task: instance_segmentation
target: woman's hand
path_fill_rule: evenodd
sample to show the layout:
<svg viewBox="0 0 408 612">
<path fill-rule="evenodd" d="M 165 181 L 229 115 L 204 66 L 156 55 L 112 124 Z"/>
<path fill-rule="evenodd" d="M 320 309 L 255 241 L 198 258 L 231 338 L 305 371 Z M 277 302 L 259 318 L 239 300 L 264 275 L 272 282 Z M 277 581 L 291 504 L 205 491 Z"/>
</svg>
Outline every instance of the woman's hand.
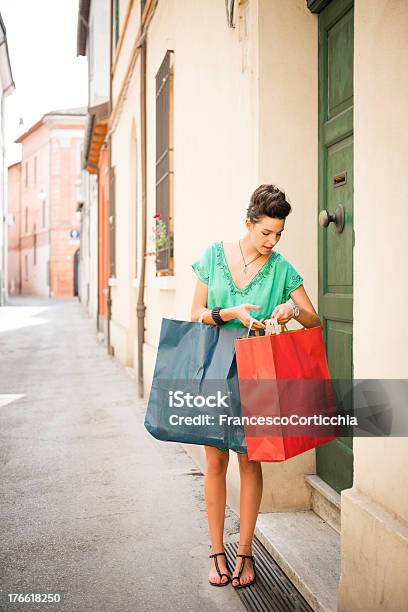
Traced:
<svg viewBox="0 0 408 612">
<path fill-rule="evenodd" d="M 227 320 L 238 319 L 244 326 L 249 327 L 252 320 L 252 329 L 265 329 L 265 325 L 263 322 L 253 318 L 248 311 L 253 310 L 261 310 L 261 306 L 250 304 L 243 304 L 238 306 L 224 309 L 220 310 L 220 315 L 223 320 Z"/>
<path fill-rule="evenodd" d="M 286 324 L 289 320 L 293 318 L 293 311 L 291 306 L 289 302 L 286 302 L 277 306 L 276 306 L 274 310 L 271 315 L 271 318 L 276 318 L 279 324 L 282 325 Z"/>
</svg>

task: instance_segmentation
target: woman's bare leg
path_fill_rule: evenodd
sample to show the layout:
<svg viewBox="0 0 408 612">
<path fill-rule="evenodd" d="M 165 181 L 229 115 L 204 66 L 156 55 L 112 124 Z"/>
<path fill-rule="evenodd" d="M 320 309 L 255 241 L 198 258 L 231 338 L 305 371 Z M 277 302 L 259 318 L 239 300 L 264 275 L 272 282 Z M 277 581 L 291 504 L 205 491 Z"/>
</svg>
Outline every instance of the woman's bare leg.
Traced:
<svg viewBox="0 0 408 612">
<path fill-rule="evenodd" d="M 263 484 L 262 470 L 260 462 L 248 461 L 248 454 L 238 454 L 238 458 L 241 484 L 240 495 L 240 539 L 237 554 L 252 555 L 252 541 L 262 496 Z M 249 582 L 255 577 L 251 560 L 246 559 L 243 571 L 240 578 L 241 584 Z M 237 560 L 233 575 L 237 577 L 243 559 L 237 556 Z M 239 586 L 238 579 L 232 581 L 233 586 Z"/>
<path fill-rule="evenodd" d="M 212 548 L 212 553 L 224 552 L 223 539 L 226 499 L 226 475 L 229 459 L 229 451 L 221 451 L 215 447 L 204 445 L 207 461 L 207 466 L 204 481 L 204 488 L 210 537 Z M 213 558 L 210 572 L 208 577 L 209 581 L 217 584 L 227 582 L 226 577 L 220 578 L 217 572 Z M 228 574 L 225 557 L 222 555 L 217 557 L 220 572 Z"/>
</svg>

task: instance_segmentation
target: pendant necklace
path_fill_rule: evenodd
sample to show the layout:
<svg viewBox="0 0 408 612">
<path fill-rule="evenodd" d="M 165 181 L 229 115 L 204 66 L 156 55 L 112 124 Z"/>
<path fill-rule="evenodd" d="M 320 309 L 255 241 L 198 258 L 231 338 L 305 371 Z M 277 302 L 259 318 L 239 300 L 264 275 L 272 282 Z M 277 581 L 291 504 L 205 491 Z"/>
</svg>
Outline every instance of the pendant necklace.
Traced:
<svg viewBox="0 0 408 612">
<path fill-rule="evenodd" d="M 247 267 L 253 262 L 257 259 L 263 255 L 260 253 L 253 259 L 247 263 L 246 264 L 245 260 L 240 243 L 240 240 L 239 242 L 239 246 L 241 253 L 242 258 L 244 263 L 243 273 L 246 274 L 247 272 Z"/>
</svg>

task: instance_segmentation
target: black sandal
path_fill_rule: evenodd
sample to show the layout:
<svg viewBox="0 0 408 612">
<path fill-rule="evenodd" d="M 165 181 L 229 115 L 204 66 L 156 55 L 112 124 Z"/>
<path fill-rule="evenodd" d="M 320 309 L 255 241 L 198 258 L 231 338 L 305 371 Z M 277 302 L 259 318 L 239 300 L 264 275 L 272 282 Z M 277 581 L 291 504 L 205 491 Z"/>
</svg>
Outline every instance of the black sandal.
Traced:
<svg viewBox="0 0 408 612">
<path fill-rule="evenodd" d="M 223 576 L 227 577 L 227 581 L 226 582 L 214 583 L 209 580 L 208 581 L 210 585 L 217 587 L 222 587 L 228 585 L 230 581 L 230 577 L 226 574 L 225 573 L 221 573 L 219 567 L 218 563 L 217 556 L 222 555 L 226 556 L 225 557 L 227 569 L 229 569 L 228 567 L 228 563 L 227 558 L 224 551 L 219 553 L 216 553 L 209 555 L 209 558 L 214 558 L 214 561 L 217 572 L 221 579 L 222 579 Z"/>
<path fill-rule="evenodd" d="M 238 576 L 232 576 L 231 581 L 232 587 L 236 589 L 248 587 L 252 585 L 256 582 L 255 567 L 255 559 L 253 555 L 249 555 L 237 554 L 236 557 L 242 557 L 241 566 L 239 571 Z M 252 561 L 254 573 L 254 577 L 252 581 L 245 584 L 241 584 L 240 577 L 243 571 L 245 565 L 245 561 L 247 558 Z M 238 579 L 239 585 L 233 585 L 233 581 Z"/>
</svg>

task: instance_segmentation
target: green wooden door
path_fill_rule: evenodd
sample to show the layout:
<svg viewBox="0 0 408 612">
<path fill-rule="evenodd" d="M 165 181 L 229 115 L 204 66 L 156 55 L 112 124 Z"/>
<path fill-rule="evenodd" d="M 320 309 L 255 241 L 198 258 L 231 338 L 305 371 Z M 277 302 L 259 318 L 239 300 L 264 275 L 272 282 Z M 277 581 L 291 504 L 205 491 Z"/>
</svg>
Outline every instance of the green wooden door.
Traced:
<svg viewBox="0 0 408 612">
<path fill-rule="evenodd" d="M 333 0 L 319 15 L 319 222 L 324 223 L 325 210 L 332 216 L 340 205 L 344 212 L 344 228 L 338 233 L 334 220 L 325 226 L 319 225 L 319 314 L 321 315 L 330 371 L 333 379 L 351 382 L 353 374 L 352 340 L 353 288 L 353 71 L 353 0 Z M 345 436 L 316 448 L 317 474 L 338 492 L 353 485 L 353 456 L 351 431 L 342 429 Z"/>
</svg>

